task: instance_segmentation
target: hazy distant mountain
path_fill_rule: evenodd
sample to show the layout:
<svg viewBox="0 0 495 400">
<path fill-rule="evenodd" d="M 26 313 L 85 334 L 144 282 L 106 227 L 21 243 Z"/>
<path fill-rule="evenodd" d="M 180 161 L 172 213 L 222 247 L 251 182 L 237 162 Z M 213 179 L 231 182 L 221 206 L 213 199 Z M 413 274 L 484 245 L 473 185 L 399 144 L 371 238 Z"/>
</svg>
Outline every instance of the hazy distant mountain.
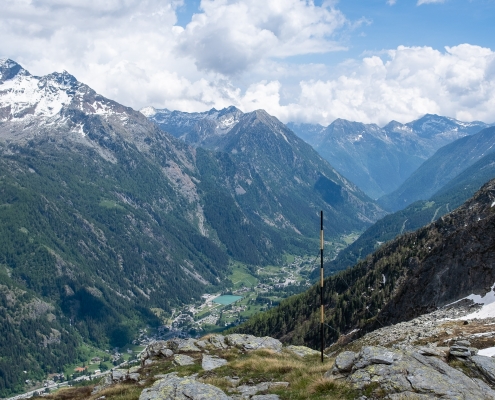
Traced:
<svg viewBox="0 0 495 400">
<path fill-rule="evenodd" d="M 405 208 L 388 215 L 378 221 L 369 228 L 353 243 L 341 251 L 334 260 L 328 263 L 327 268 L 328 273 L 349 268 L 374 251 L 384 243 L 404 233 L 416 230 L 433 222 L 461 205 L 468 199 L 484 184 L 495 177 L 495 151 L 486 155 L 451 180 L 437 192 L 427 200 L 416 201 Z M 317 275 L 315 271 L 314 278 Z"/>
<path fill-rule="evenodd" d="M 395 211 L 403 208 L 417 200 L 425 200 L 439 190 L 452 179 L 468 167 L 474 164 L 484 156 L 495 151 L 495 127 L 489 127 L 473 135 L 464 137 L 453 142 L 441 148 L 431 157 L 426 161 L 397 189 L 393 192 L 379 199 L 379 203 L 391 211 Z"/>
<path fill-rule="evenodd" d="M 353 182 L 372 198 L 378 198 L 396 189 L 427 159 L 439 148 L 459 138 L 475 133 L 489 125 L 481 122 L 466 123 L 450 118 L 428 114 L 418 120 L 403 124 L 393 121 L 382 128 L 374 124 L 365 124 L 337 119 L 325 129 L 320 125 L 288 123 L 289 128 L 309 143 L 344 176 Z"/>
</svg>

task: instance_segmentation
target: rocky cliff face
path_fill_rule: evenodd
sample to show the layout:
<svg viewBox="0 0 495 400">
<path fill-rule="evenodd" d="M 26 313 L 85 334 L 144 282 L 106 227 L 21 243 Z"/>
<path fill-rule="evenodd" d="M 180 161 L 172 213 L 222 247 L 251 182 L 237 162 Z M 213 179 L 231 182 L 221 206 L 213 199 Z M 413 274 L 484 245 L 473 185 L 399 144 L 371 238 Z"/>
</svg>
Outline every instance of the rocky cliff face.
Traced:
<svg viewBox="0 0 495 400">
<path fill-rule="evenodd" d="M 416 254 L 407 260 L 408 268 L 405 282 L 397 289 L 397 293 L 380 314 L 392 322 L 408 319 L 472 294 L 484 295 L 490 291 L 495 281 L 495 239 L 492 233 L 495 228 L 495 181 L 492 180 L 478 191 L 476 195 L 455 211 L 443 217 L 435 223 L 412 234 L 407 236 L 407 240 L 412 249 L 417 249 Z"/>
</svg>

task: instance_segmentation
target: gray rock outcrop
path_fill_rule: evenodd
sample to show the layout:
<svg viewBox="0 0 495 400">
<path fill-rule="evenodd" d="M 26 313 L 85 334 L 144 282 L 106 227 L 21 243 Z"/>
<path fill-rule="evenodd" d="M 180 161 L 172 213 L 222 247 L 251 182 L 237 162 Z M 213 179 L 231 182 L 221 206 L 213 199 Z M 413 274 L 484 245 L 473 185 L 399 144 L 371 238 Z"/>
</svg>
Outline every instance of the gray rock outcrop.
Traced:
<svg viewBox="0 0 495 400">
<path fill-rule="evenodd" d="M 409 351 L 372 346 L 362 347 L 360 352 L 354 355 L 349 352 L 338 356 L 335 366 L 331 373 L 327 375 L 340 376 L 344 375 L 349 382 L 357 389 L 363 389 L 372 383 L 377 384 L 387 393 L 389 399 L 430 399 L 434 398 L 467 400 L 472 399 L 495 399 L 495 391 L 482 381 L 477 379 L 471 379 L 461 372 L 453 368 L 438 358 L 425 356 L 416 351 Z"/>
<path fill-rule="evenodd" d="M 143 390 L 138 400 L 229 400 L 229 398 L 223 391 L 216 387 L 211 385 L 202 383 L 197 381 L 191 377 L 180 378 L 174 373 L 168 374 L 163 378 L 155 382 L 152 387 Z"/>
<path fill-rule="evenodd" d="M 193 358 L 189 356 L 181 354 L 175 354 L 174 357 L 174 363 L 179 366 L 183 366 L 192 365 L 195 363 Z"/>
<path fill-rule="evenodd" d="M 204 353 L 202 360 L 202 368 L 207 371 L 215 369 L 227 364 L 228 361 L 224 359 L 220 358 L 216 356 L 212 356 L 205 354 Z"/>
<path fill-rule="evenodd" d="M 483 375 L 491 384 L 495 384 L 495 359 L 490 357 L 476 355 L 471 357 L 471 360 L 478 369 Z"/>
<path fill-rule="evenodd" d="M 286 351 L 287 350 L 301 357 L 311 356 L 314 355 L 318 355 L 322 354 L 318 351 L 305 346 L 300 346 L 290 345 L 286 347 Z"/>
<path fill-rule="evenodd" d="M 237 347 L 246 350 L 266 349 L 270 349 L 279 352 L 282 348 L 282 343 L 278 340 L 267 336 L 265 337 L 257 337 L 252 335 L 236 334 L 232 334 L 226 336 L 225 340 L 228 345 L 233 347 Z"/>
</svg>

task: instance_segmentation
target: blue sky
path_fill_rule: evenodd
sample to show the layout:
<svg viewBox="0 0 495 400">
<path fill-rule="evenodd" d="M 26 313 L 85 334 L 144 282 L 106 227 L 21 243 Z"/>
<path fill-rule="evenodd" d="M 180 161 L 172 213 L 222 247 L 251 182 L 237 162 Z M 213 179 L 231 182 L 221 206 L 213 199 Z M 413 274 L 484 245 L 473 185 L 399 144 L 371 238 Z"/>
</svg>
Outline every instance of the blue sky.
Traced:
<svg viewBox="0 0 495 400">
<path fill-rule="evenodd" d="M 139 0 L 5 0 L 4 10 L 0 15 L 0 57 L 13 58 L 34 74 L 40 75 L 65 69 L 104 95 L 138 109 L 145 106 L 193 111 L 225 107 L 232 104 L 246 111 L 262 107 L 285 122 L 290 120 L 328 124 L 337 118 L 384 124 L 393 119 L 406 122 L 427 113 L 436 113 L 464 120 L 480 120 L 495 122 L 495 6 L 495 0 L 345 0 Z"/>
<path fill-rule="evenodd" d="M 369 21 L 348 35 L 347 43 L 348 51 L 318 55 L 308 55 L 297 58 L 297 62 L 318 62 L 333 63 L 341 61 L 346 58 L 357 58 L 370 52 L 374 53 L 384 49 L 396 48 L 400 45 L 411 46 L 430 46 L 436 49 L 442 49 L 446 46 L 454 46 L 461 43 L 470 43 L 485 47 L 494 47 L 495 37 L 495 0 L 449 0 L 442 2 L 418 5 L 415 1 L 399 0 L 393 5 L 389 5 L 386 0 L 345 0 L 337 3 L 336 7 L 340 10 L 352 21 L 358 21 L 362 19 Z M 200 12 L 200 0 L 189 0 L 177 9 L 178 25 L 185 27 L 191 20 L 192 15 Z M 322 6 L 323 0 L 315 1 L 315 5 Z"/>
</svg>

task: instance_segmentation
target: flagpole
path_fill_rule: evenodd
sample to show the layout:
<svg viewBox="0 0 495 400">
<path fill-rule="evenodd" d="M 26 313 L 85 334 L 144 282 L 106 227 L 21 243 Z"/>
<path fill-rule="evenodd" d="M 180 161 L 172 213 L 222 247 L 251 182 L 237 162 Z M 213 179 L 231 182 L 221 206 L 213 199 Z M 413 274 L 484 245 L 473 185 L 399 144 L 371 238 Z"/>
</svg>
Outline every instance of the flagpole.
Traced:
<svg viewBox="0 0 495 400">
<path fill-rule="evenodd" d="M 324 242 L 323 219 L 323 211 L 321 211 L 321 219 L 320 242 L 320 284 L 320 328 L 321 350 L 321 360 L 322 364 L 324 355 L 323 353 L 324 347 L 324 309 L 323 300 L 324 278 L 324 267 L 323 260 Z"/>
</svg>

